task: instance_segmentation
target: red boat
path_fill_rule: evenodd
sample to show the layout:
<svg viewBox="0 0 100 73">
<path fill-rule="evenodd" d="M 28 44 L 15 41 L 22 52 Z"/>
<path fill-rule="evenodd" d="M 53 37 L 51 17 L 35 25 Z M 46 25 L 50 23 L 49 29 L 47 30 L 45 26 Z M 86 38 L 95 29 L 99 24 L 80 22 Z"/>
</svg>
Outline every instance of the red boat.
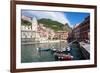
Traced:
<svg viewBox="0 0 100 73">
<path fill-rule="evenodd" d="M 57 60 L 72 60 L 74 58 L 72 57 L 74 56 L 70 55 L 70 53 L 68 54 L 58 53 L 53 54 L 59 59 Z"/>
</svg>

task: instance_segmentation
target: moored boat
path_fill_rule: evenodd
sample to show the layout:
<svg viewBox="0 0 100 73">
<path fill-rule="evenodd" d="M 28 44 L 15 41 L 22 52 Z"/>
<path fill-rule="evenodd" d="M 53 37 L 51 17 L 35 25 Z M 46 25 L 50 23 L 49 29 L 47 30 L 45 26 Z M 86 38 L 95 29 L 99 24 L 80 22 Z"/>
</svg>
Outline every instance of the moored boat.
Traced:
<svg viewBox="0 0 100 73">
<path fill-rule="evenodd" d="M 60 53 L 55 52 L 57 53 L 54 53 L 54 56 L 59 60 L 67 60 L 65 61 L 69 60 L 72 60 L 73 58 L 73 57 L 70 53 L 66 54 Z"/>
<path fill-rule="evenodd" d="M 69 51 L 72 49 L 69 47 L 67 47 L 66 50 Z"/>
<path fill-rule="evenodd" d="M 49 48 L 37 48 L 38 51 L 49 51 L 51 49 Z"/>
</svg>

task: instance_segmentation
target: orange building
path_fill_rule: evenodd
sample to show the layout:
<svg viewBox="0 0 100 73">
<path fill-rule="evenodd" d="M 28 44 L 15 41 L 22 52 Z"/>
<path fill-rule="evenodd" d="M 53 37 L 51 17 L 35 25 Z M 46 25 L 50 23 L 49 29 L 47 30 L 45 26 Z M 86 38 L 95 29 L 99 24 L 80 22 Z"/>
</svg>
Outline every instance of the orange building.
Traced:
<svg viewBox="0 0 100 73">
<path fill-rule="evenodd" d="M 68 32 L 66 31 L 59 31 L 55 32 L 55 39 L 57 39 L 66 40 L 68 37 Z"/>
</svg>

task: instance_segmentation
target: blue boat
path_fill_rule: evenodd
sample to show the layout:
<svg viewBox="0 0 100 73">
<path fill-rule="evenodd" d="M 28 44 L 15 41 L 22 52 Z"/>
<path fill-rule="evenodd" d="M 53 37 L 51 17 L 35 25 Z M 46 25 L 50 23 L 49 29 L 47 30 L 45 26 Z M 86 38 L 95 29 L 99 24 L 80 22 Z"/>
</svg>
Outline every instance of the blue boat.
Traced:
<svg viewBox="0 0 100 73">
<path fill-rule="evenodd" d="M 38 51 L 49 51 L 51 49 L 49 48 L 38 48 Z"/>
</svg>

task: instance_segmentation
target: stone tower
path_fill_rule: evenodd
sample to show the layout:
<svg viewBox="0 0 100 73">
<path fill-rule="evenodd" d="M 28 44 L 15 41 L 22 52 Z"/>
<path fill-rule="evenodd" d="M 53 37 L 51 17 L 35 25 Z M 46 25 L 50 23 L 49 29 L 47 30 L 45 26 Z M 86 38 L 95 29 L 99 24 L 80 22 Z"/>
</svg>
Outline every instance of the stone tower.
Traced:
<svg viewBox="0 0 100 73">
<path fill-rule="evenodd" d="M 34 16 L 32 19 L 32 29 L 33 31 L 37 31 L 38 26 L 38 22 L 36 17 Z"/>
<path fill-rule="evenodd" d="M 34 16 L 32 19 L 32 30 L 35 34 L 35 41 L 39 41 L 40 37 L 40 36 L 38 32 L 38 22 L 36 17 Z"/>
</svg>

